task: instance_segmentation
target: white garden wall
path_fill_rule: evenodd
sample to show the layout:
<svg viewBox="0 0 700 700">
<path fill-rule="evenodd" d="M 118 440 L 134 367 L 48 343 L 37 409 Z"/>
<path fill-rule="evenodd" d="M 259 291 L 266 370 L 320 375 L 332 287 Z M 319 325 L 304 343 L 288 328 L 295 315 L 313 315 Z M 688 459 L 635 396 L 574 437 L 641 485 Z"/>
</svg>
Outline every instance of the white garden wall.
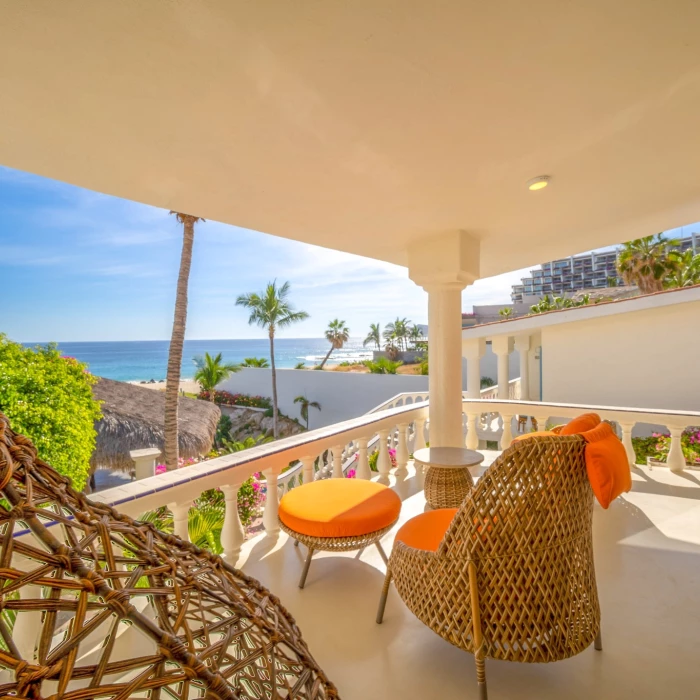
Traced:
<svg viewBox="0 0 700 700">
<path fill-rule="evenodd" d="M 543 401 L 649 408 L 700 411 L 700 301 L 652 308 L 546 327 L 542 328 Z"/>
<path fill-rule="evenodd" d="M 277 373 L 279 409 L 287 416 L 300 418 L 299 405 L 293 402 L 295 397 L 302 395 L 321 404 L 322 410 L 309 409 L 310 429 L 318 428 L 359 416 L 401 392 L 428 391 L 428 376 L 360 374 L 345 372 L 281 369 Z M 233 393 L 244 393 L 271 397 L 271 369 L 244 368 L 218 387 Z"/>
</svg>

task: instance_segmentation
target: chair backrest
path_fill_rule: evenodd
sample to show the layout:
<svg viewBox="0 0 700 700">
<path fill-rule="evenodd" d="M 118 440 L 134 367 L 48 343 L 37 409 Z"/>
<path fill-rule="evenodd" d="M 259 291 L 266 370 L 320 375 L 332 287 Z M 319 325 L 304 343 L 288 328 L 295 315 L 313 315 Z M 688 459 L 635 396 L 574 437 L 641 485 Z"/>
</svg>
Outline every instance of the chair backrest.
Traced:
<svg viewBox="0 0 700 700">
<path fill-rule="evenodd" d="M 470 560 L 476 562 L 481 612 L 489 657 L 531 661 L 545 661 L 565 658 L 580 651 L 593 641 L 600 618 L 593 562 L 592 541 L 593 492 L 588 481 L 584 456 L 585 441 L 582 437 L 554 435 L 519 441 L 506 450 L 485 473 L 461 506 L 438 550 L 438 555 L 463 562 Z"/>
</svg>

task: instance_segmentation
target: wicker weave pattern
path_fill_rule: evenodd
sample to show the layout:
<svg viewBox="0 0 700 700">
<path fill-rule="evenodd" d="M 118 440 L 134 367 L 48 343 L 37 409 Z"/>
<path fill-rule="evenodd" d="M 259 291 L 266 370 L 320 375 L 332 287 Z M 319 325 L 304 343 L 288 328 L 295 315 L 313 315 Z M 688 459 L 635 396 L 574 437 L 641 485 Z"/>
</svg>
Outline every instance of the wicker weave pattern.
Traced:
<svg viewBox="0 0 700 700">
<path fill-rule="evenodd" d="M 219 700 L 246 698 L 283 698 L 324 700 L 338 697 L 337 691 L 314 661 L 291 615 L 263 585 L 225 563 L 221 558 L 129 518 L 72 490 L 68 481 L 36 457 L 35 449 L 27 439 L 12 432 L 4 415 L 0 414 L 0 489 L 10 508 L 0 506 L 0 525 L 3 535 L 0 556 L 0 606 L 17 614 L 16 628 L 27 614 L 42 613 L 36 652 L 23 655 L 16 645 L 3 618 L 0 624 L 4 650 L 0 650 L 0 668 L 9 669 L 14 681 L 0 685 L 0 695 L 31 698 L 56 697 L 66 700 L 89 700 L 100 697 L 126 698 L 135 696 L 153 699 L 203 697 Z M 153 647 L 149 654 L 135 658 L 116 654 L 119 633 L 125 629 L 121 621 L 128 621 L 143 634 Z M 29 584 L 43 589 L 42 597 L 17 598 Z M 19 540 L 10 535 L 26 526 L 31 533 Z"/>
<path fill-rule="evenodd" d="M 315 551 L 319 551 L 340 552 L 358 550 L 364 548 L 377 542 L 394 527 L 396 521 L 390 525 L 382 529 L 364 534 L 350 537 L 317 537 L 305 535 L 297 532 L 289 528 L 280 520 L 279 522 L 281 529 L 294 539 Z"/>
<path fill-rule="evenodd" d="M 419 619 L 451 643 L 477 655 L 477 661 L 485 657 L 522 662 L 548 662 L 566 658 L 585 650 L 599 633 L 600 613 L 593 562 L 592 535 L 593 494 L 587 479 L 584 458 L 584 440 L 580 436 L 554 437 L 519 442 L 503 453 L 478 482 L 470 497 L 465 500 L 436 553 L 419 551 L 397 541 L 390 558 L 390 571 L 400 596 Z M 480 622 L 474 625 L 468 567 L 475 569 Z M 475 630 L 479 627 L 483 637 L 480 645 L 475 644 Z"/>
<path fill-rule="evenodd" d="M 469 468 L 444 468 L 432 466 L 427 466 L 426 470 L 424 488 L 427 503 L 432 509 L 451 508 L 458 508 L 464 499 L 470 492 L 474 484 Z"/>
</svg>

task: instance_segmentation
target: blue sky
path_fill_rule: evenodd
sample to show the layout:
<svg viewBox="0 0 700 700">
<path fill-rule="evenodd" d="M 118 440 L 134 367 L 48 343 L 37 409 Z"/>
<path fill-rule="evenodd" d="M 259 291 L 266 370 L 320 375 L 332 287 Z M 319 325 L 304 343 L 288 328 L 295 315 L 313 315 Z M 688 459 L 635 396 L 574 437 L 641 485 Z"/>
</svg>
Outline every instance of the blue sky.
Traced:
<svg viewBox="0 0 700 700">
<path fill-rule="evenodd" d="M 0 274 L 2 278 L 0 330 L 16 341 L 147 340 L 169 339 L 181 244 L 181 228 L 167 211 L 101 194 L 0 166 Z M 427 295 L 407 278 L 407 269 L 378 261 L 329 250 L 207 220 L 197 227 L 191 274 L 187 337 L 193 339 L 249 338 L 262 336 L 260 329 L 248 325 L 246 311 L 235 306 L 237 294 L 261 290 L 270 279 L 290 280 L 294 304 L 310 313 L 310 319 L 280 334 L 287 337 L 320 337 L 331 318 L 344 318 L 354 336 L 364 336 L 371 322 L 385 323 L 398 316 L 427 324 Z M 463 310 L 468 311 L 473 303 L 509 303 L 511 285 L 519 281 L 525 270 L 479 281 L 463 293 Z"/>
<path fill-rule="evenodd" d="M 0 166 L 0 274 L 2 278 L 2 308 L 0 330 L 16 341 L 64 341 L 168 339 L 170 335 L 182 229 L 165 210 L 97 193 Z M 427 295 L 407 278 L 407 269 L 207 220 L 196 229 L 190 291 L 187 337 L 192 339 L 261 337 L 261 331 L 247 324 L 247 313 L 234 305 L 237 294 L 260 290 L 270 279 L 290 280 L 293 303 L 311 314 L 310 319 L 285 332 L 287 337 L 320 337 L 331 318 L 344 318 L 354 336 L 364 336 L 371 322 L 387 322 L 400 315 L 419 323 L 427 323 Z M 481 281 L 463 295 L 465 311 L 472 303 L 509 302 L 510 285 L 521 276 L 515 273 Z"/>
</svg>

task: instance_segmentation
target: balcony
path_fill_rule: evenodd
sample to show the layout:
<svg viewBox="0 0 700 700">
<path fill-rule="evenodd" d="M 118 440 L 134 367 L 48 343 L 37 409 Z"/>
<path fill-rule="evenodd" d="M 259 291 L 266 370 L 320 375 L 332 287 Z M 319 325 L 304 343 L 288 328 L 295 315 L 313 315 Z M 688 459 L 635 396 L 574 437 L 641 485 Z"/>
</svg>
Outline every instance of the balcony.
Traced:
<svg viewBox="0 0 700 700">
<path fill-rule="evenodd" d="M 300 480 L 340 477 L 352 466 L 360 478 L 373 478 L 394 488 L 403 502 L 400 524 L 425 509 L 422 482 L 409 456 L 430 438 L 426 395 L 401 394 L 360 418 L 96 494 L 97 499 L 133 516 L 165 504 L 173 511 L 176 534 L 187 538 L 187 512 L 194 497 L 207 488 L 221 487 L 227 496 L 227 515 L 222 536 L 226 559 L 266 585 L 294 615 L 317 661 L 338 687 L 342 698 L 461 698 L 476 688 L 472 658 L 436 635 L 410 614 L 392 588 L 383 626 L 373 621 L 386 567 L 375 551 L 316 555 L 304 591 L 296 587 L 306 553 L 278 530 L 277 500 Z M 655 697 L 691 697 L 696 687 L 697 575 L 700 563 L 700 479 L 696 472 L 632 466 L 633 490 L 612 504 L 607 512 L 596 506 L 594 516 L 594 548 L 602 615 L 604 652 L 590 649 L 566 661 L 550 664 L 517 664 L 487 660 L 491 697 L 586 698 Z M 542 427 L 549 420 L 565 420 L 591 408 L 617 425 L 629 455 L 633 455 L 630 437 L 634 425 L 667 425 L 675 437 L 683 426 L 700 424 L 700 414 L 520 401 L 518 380 L 509 384 L 508 399 L 498 399 L 498 388 L 483 390 L 481 399 L 462 399 L 466 446 L 481 448 L 490 440 L 508 446 L 513 434 L 530 426 L 517 417 L 533 416 Z M 266 475 L 269 493 L 264 514 L 265 532 L 245 541 L 234 504 L 237 485 L 258 470 Z M 498 457 L 498 451 L 481 449 L 486 457 L 477 477 Z M 368 453 L 379 450 L 376 474 L 369 471 Z M 396 469 L 389 462 L 387 447 L 396 448 Z M 396 527 L 381 542 L 389 552 Z M 298 460 L 294 466 L 283 473 L 281 469 Z"/>
</svg>

